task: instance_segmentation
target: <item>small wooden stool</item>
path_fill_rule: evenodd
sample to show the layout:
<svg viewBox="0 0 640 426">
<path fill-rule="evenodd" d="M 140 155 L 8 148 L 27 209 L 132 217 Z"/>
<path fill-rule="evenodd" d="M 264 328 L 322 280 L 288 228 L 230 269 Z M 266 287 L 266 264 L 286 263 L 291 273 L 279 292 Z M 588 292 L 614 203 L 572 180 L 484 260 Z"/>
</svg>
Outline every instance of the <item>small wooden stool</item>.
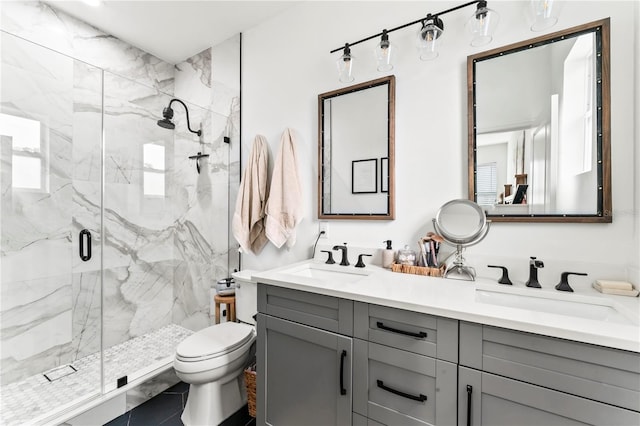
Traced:
<svg viewBox="0 0 640 426">
<path fill-rule="evenodd" d="M 235 295 L 225 296 L 221 296 L 217 294 L 214 296 L 215 308 L 215 323 L 218 324 L 220 323 L 220 304 L 226 304 L 226 317 L 227 321 L 236 322 L 235 303 Z"/>
</svg>

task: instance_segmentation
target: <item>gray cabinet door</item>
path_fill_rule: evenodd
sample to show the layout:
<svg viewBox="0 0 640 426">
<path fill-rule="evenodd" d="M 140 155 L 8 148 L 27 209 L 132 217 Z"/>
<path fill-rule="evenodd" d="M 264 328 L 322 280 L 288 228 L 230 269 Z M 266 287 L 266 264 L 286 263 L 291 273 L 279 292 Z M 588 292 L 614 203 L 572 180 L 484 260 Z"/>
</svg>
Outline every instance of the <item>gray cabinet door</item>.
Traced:
<svg viewBox="0 0 640 426">
<path fill-rule="evenodd" d="M 627 426 L 640 424 L 640 413 L 515 380 L 459 366 L 458 403 L 458 426 L 573 426 L 578 425 Z"/>
<path fill-rule="evenodd" d="M 378 344 L 354 338 L 354 388 L 353 397 L 354 411 L 368 418 L 386 425 L 456 425 L 456 402 L 457 368 L 456 364 Z"/>
<path fill-rule="evenodd" d="M 293 426 L 316 425 L 320 426 L 341 425 L 350 425 L 352 420 L 352 386 L 351 382 L 352 346 L 352 339 L 347 337 L 266 315 L 258 314 L 257 389 L 257 425 Z"/>
</svg>

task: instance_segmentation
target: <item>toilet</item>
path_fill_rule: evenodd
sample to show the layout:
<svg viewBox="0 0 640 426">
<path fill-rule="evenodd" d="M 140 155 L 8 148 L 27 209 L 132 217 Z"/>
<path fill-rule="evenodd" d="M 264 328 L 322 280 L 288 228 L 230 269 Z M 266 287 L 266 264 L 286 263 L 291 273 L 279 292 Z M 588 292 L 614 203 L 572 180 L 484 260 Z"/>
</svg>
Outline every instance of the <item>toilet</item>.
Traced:
<svg viewBox="0 0 640 426">
<path fill-rule="evenodd" d="M 226 322 L 208 327 L 195 333 L 177 345 L 174 366 L 178 378 L 190 385 L 187 402 L 181 418 L 185 426 L 198 425 L 218 425 L 246 404 L 246 394 L 244 386 L 243 371 L 255 353 L 255 340 L 256 336 L 254 316 L 257 312 L 257 284 L 251 281 L 252 271 L 242 271 L 233 274 L 236 284 L 236 317 L 239 322 Z"/>
</svg>

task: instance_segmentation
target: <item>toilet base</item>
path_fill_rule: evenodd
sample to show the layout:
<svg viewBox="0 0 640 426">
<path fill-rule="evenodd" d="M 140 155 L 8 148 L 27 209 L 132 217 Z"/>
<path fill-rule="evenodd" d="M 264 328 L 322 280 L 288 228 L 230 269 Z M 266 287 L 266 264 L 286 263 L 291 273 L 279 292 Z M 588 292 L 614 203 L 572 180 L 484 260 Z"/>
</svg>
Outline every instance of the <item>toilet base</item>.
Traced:
<svg viewBox="0 0 640 426">
<path fill-rule="evenodd" d="M 240 369 L 214 382 L 202 384 L 190 384 L 189 393 L 186 405 L 182 415 L 181 419 L 185 426 L 211 426 L 218 425 L 237 411 L 246 403 L 246 394 L 242 369 Z"/>
</svg>

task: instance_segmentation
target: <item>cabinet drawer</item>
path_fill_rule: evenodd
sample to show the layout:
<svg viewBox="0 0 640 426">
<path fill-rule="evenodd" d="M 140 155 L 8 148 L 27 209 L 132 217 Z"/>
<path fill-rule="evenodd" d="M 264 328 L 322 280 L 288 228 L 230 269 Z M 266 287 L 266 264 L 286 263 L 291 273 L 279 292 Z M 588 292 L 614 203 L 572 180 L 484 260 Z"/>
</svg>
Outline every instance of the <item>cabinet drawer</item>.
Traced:
<svg viewBox="0 0 640 426">
<path fill-rule="evenodd" d="M 456 424 L 456 400 L 457 366 L 452 363 L 378 344 L 354 339 L 353 390 L 353 411 L 370 419 L 386 425 L 397 425 Z"/>
<path fill-rule="evenodd" d="M 640 413 L 538 386 L 460 366 L 458 393 L 458 425 L 508 425 L 563 426 L 590 425 L 613 426 L 627 426 L 640 424 Z"/>
<path fill-rule="evenodd" d="M 410 311 L 359 302 L 354 302 L 354 337 L 413 352 L 435 358 L 457 363 L 458 359 L 458 321 Z"/>
<path fill-rule="evenodd" d="M 626 351 L 533 334 L 463 322 L 460 326 L 460 344 L 464 349 L 460 355 L 460 364 L 466 366 L 591 399 L 640 412 L 640 354 Z"/>
<path fill-rule="evenodd" d="M 353 302 L 349 300 L 323 295 L 273 286 L 258 284 L 258 312 L 289 320 L 321 329 L 338 333 L 345 335 L 352 336 L 353 332 Z"/>
</svg>

